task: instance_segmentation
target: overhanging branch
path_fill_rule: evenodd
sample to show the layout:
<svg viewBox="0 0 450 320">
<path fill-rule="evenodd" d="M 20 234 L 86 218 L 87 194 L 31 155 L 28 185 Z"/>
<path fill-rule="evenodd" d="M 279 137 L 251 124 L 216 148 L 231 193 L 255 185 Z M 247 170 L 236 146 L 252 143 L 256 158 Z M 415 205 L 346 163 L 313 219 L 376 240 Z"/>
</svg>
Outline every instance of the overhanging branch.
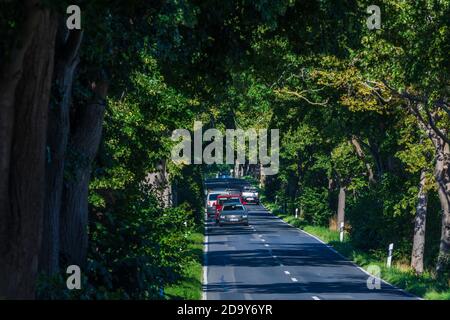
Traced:
<svg viewBox="0 0 450 320">
<path fill-rule="evenodd" d="M 275 92 L 275 93 L 283 95 L 283 94 L 286 95 L 293 96 L 297 98 L 301 99 L 305 101 L 309 104 L 314 105 L 325 106 L 327 105 L 329 100 L 327 99 L 326 101 L 322 102 L 313 102 L 303 95 L 304 90 L 300 93 L 298 92 L 285 89 L 278 89 L 273 91 Z"/>
</svg>

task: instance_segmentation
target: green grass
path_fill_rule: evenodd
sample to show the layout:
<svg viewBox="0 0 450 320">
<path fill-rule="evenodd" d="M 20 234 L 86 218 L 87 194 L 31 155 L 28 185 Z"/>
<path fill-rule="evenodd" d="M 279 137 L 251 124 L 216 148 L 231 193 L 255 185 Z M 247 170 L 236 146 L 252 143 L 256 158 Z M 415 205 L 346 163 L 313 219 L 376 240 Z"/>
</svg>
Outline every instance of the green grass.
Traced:
<svg viewBox="0 0 450 320">
<path fill-rule="evenodd" d="M 421 275 L 416 275 L 407 265 L 394 263 L 390 269 L 385 266 L 386 257 L 386 253 L 382 251 L 365 252 L 354 247 L 348 237 L 344 235 L 344 242 L 339 242 L 339 232 L 331 230 L 326 227 L 308 225 L 304 221 L 297 219 L 292 215 L 284 214 L 275 204 L 264 204 L 268 209 L 288 223 L 305 231 L 319 238 L 330 245 L 337 251 L 347 258 L 363 268 L 367 270 L 368 267 L 375 265 L 379 267 L 381 271 L 381 277 L 386 281 L 415 295 L 425 299 L 436 300 L 450 300 L 450 279 L 444 279 L 436 280 L 430 272 L 425 272 Z"/>
<path fill-rule="evenodd" d="M 189 243 L 188 249 L 188 253 L 192 259 L 188 263 L 185 267 L 185 271 L 181 280 L 177 284 L 165 288 L 166 297 L 171 300 L 200 300 L 202 295 L 202 270 L 203 248 L 204 236 L 202 232 L 198 231 L 191 234 L 188 239 Z"/>
</svg>

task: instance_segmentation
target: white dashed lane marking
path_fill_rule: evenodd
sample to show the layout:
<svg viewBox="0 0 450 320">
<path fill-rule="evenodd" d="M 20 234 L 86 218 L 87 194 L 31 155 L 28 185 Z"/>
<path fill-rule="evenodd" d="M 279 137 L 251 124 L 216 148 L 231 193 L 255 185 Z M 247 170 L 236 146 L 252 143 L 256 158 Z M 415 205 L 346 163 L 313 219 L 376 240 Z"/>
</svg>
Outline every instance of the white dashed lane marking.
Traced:
<svg viewBox="0 0 450 320">
<path fill-rule="evenodd" d="M 295 278 L 293 277 L 290 279 L 294 282 L 298 282 L 299 281 Z"/>
<path fill-rule="evenodd" d="M 286 275 L 290 275 L 290 272 L 288 271 L 284 271 L 284 272 Z"/>
<path fill-rule="evenodd" d="M 315 300 L 320 300 L 320 298 L 316 296 L 312 296 L 312 299 Z"/>
</svg>

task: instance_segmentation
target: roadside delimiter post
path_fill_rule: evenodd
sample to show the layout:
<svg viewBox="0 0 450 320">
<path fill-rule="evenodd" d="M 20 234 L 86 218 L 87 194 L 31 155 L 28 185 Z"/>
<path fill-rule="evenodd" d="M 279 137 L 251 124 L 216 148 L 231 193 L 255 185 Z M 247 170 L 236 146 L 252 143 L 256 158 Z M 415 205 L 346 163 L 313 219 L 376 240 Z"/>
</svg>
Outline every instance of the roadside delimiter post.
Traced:
<svg viewBox="0 0 450 320">
<path fill-rule="evenodd" d="M 392 242 L 389 246 L 388 250 L 387 267 L 390 268 L 392 263 L 392 258 L 394 245 Z"/>
<path fill-rule="evenodd" d="M 344 222 L 341 222 L 340 225 L 340 229 L 339 227 L 340 233 L 340 242 L 343 242 L 344 238 Z"/>
</svg>

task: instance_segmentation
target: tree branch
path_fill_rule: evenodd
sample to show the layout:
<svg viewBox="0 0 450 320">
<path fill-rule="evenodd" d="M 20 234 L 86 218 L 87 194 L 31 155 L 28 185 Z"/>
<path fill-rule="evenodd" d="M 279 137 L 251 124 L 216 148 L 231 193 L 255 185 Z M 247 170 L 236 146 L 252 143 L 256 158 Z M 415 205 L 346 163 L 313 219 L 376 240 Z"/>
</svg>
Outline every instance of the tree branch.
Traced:
<svg viewBox="0 0 450 320">
<path fill-rule="evenodd" d="M 314 102 L 309 100 L 309 99 L 302 95 L 303 92 L 301 93 L 296 92 L 285 89 L 278 89 L 273 91 L 275 92 L 275 93 L 283 95 L 284 94 L 296 97 L 305 101 L 309 104 L 314 105 L 326 106 L 327 105 L 329 100 L 328 99 L 324 102 Z"/>
</svg>

